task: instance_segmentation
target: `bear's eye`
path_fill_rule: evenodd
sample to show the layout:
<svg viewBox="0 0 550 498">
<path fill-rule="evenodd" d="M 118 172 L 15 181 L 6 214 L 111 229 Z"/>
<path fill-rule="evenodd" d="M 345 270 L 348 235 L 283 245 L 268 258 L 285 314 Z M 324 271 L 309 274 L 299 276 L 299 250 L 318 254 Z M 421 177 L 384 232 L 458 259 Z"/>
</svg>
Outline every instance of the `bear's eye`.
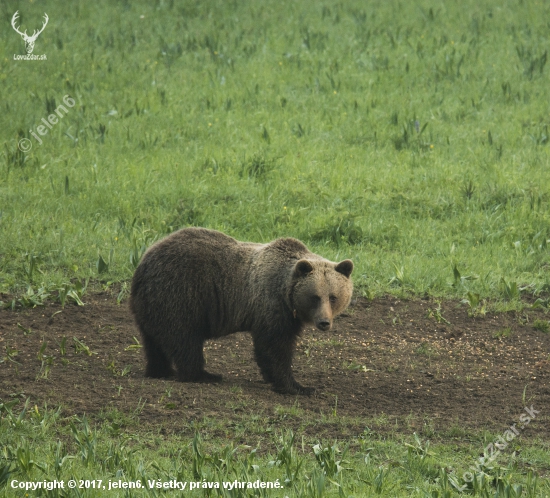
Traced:
<svg viewBox="0 0 550 498">
<path fill-rule="evenodd" d="M 334 304 L 335 302 L 336 304 L 337 298 L 337 297 L 333 295 L 332 294 L 329 298 L 329 301 Z"/>
<path fill-rule="evenodd" d="M 315 295 L 311 297 L 311 299 L 314 304 L 318 304 L 321 300 L 321 297 L 316 295 Z"/>
</svg>

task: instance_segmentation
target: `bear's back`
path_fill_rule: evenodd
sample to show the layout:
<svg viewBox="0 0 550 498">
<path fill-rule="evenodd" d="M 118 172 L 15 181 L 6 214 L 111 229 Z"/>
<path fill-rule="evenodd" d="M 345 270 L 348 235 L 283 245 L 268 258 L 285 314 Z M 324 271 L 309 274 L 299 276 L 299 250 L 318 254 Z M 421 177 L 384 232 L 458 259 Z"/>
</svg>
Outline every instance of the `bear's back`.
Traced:
<svg viewBox="0 0 550 498">
<path fill-rule="evenodd" d="M 201 324 L 208 323 L 213 335 L 229 333 L 234 324 L 242 320 L 232 314 L 247 297 L 247 270 L 250 266 L 251 256 L 257 249 L 255 244 L 241 243 L 221 232 L 200 228 L 185 228 L 174 233 L 150 247 L 143 257 L 134 275 L 132 283 L 130 306 L 137 318 L 138 323 L 149 321 L 157 323 L 176 323 L 180 316 L 186 315 L 197 327 Z"/>
</svg>

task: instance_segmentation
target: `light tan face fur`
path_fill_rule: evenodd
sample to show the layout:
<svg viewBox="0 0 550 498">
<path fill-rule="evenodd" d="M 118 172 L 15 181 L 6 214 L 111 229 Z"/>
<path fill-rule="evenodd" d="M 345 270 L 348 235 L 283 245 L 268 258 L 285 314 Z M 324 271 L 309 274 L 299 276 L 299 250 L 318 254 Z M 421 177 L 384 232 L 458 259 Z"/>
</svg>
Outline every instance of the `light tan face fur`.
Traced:
<svg viewBox="0 0 550 498">
<path fill-rule="evenodd" d="M 302 322 L 315 325 L 319 330 L 326 331 L 332 327 L 333 318 L 345 310 L 350 302 L 353 289 L 353 285 L 349 276 L 353 268 L 353 264 L 349 259 L 339 263 L 333 263 L 329 261 L 308 260 L 299 260 L 293 272 L 297 282 L 294 288 L 293 301 L 297 316 Z"/>
</svg>

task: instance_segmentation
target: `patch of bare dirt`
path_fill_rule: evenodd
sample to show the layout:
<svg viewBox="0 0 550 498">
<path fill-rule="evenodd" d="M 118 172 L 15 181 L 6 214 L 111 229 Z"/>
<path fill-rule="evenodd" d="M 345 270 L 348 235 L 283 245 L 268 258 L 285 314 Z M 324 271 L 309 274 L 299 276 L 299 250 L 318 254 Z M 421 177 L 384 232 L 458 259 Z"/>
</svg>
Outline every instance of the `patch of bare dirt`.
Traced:
<svg viewBox="0 0 550 498">
<path fill-rule="evenodd" d="M 119 306 L 109 293 L 86 296 L 86 306 L 49 304 L 45 307 L 18 311 L 0 310 L 0 400 L 30 398 L 32 405 L 62 406 L 67 414 L 99 414 L 115 409 L 125 413 L 137 413 L 141 424 L 152 424 L 175 430 L 184 430 L 192 421 L 210 417 L 225 421 L 228 425 L 241 423 L 253 414 L 277 422 L 276 412 L 298 410 L 293 423 L 313 420 L 306 432 L 334 437 L 361 432 L 373 419 L 386 420 L 393 430 L 410 432 L 421 429 L 428 419 L 435 432 L 455 427 L 503 431 L 518 420 L 526 405 L 540 411 L 535 424 L 524 432 L 526 436 L 550 437 L 550 334 L 533 329 L 534 319 L 548 320 L 543 311 L 513 312 L 470 317 L 465 307 L 456 302 L 443 302 L 439 315 L 434 302 L 421 300 L 401 300 L 391 297 L 368 301 L 360 299 L 337 321 L 331 333 L 308 329 L 299 342 L 294 362 L 295 376 L 304 385 L 317 387 L 317 394 L 310 397 L 275 394 L 263 381 L 254 360 L 250 337 L 243 333 L 207 343 L 205 349 L 209 371 L 225 375 L 222 384 L 197 384 L 145 378 L 143 353 L 134 339 L 139 337 L 126 303 Z M 61 346 L 66 337 L 64 355 Z M 340 425 L 337 419 L 349 421 Z"/>
</svg>

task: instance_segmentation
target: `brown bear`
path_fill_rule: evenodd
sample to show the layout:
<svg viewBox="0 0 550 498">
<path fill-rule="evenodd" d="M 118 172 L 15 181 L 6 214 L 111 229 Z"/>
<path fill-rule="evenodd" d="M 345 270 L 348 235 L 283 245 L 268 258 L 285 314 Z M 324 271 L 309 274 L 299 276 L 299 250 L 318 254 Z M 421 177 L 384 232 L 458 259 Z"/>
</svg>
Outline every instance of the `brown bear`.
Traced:
<svg viewBox="0 0 550 498">
<path fill-rule="evenodd" d="M 350 276 L 353 269 L 353 261 L 331 262 L 309 251 L 303 243 L 293 238 L 281 238 L 267 244 L 240 242 L 220 232 L 201 228 L 185 228 L 173 233 L 149 248 L 138 265 L 132 281 L 130 307 L 142 336 L 147 361 L 146 376 L 157 378 L 172 375 L 172 363 L 176 368 L 177 379 L 181 381 L 218 382 L 222 377 L 204 371 L 203 344 L 205 340 L 223 336 L 240 331 L 249 331 L 252 335 L 256 361 L 266 382 L 272 383 L 276 392 L 311 394 L 315 389 L 302 387 L 294 378 L 291 365 L 297 339 L 305 324 L 312 324 L 322 331 L 331 329 L 333 319 L 349 305 L 353 288 Z"/>
</svg>

